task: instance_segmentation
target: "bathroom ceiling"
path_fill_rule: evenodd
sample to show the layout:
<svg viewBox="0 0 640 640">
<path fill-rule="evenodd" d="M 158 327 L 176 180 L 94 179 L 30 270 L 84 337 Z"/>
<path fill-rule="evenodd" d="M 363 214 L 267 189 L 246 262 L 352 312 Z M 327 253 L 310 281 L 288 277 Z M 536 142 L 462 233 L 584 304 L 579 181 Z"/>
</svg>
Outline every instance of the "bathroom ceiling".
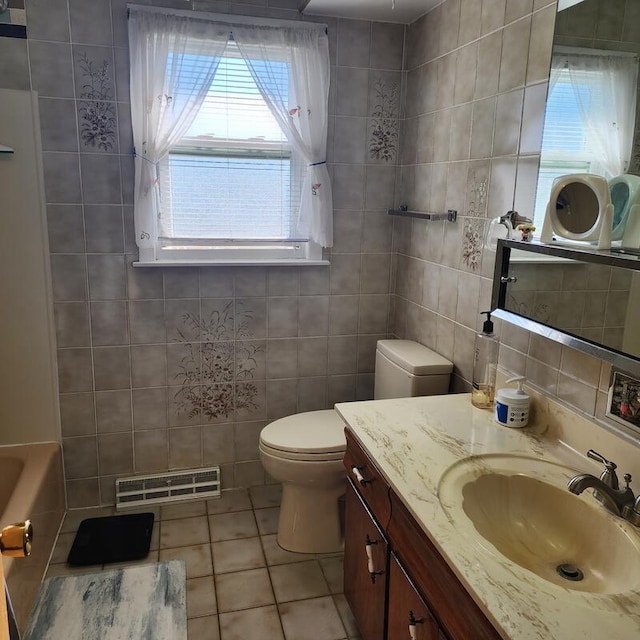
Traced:
<svg viewBox="0 0 640 640">
<path fill-rule="evenodd" d="M 303 14 L 341 17 L 408 24 L 414 21 L 441 2 L 443 0 L 395 0 L 395 8 L 392 7 L 392 0 L 300 0 L 300 9 Z"/>
</svg>

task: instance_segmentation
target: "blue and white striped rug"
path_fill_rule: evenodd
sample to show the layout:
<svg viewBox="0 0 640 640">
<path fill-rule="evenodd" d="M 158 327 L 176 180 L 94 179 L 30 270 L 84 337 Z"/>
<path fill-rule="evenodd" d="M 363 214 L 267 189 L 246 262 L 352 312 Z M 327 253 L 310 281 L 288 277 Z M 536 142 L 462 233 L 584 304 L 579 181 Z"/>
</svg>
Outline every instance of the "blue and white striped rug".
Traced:
<svg viewBox="0 0 640 640">
<path fill-rule="evenodd" d="M 184 561 L 173 560 L 166 562 L 138 565 L 91 574 L 55 577 L 45 581 L 40 589 L 23 640 L 187 640 L 186 601 L 186 574 Z"/>
</svg>

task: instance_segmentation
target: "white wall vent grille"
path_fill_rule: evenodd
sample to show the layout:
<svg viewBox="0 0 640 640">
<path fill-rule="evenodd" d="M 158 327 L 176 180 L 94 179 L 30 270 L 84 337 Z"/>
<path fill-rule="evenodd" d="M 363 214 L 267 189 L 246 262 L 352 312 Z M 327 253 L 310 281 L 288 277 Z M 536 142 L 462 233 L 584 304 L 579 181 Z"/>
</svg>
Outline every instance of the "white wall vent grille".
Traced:
<svg viewBox="0 0 640 640">
<path fill-rule="evenodd" d="M 135 506 L 203 498 L 220 497 L 221 493 L 220 468 L 216 466 L 210 468 L 150 475 L 128 477 L 116 479 L 116 506 L 118 510 Z"/>
</svg>

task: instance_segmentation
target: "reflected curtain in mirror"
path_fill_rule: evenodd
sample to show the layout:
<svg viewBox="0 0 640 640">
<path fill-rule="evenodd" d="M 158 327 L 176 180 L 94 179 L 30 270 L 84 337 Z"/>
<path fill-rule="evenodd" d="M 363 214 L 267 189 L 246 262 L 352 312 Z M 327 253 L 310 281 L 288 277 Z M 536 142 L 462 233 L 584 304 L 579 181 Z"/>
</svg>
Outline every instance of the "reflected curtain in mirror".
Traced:
<svg viewBox="0 0 640 640">
<path fill-rule="evenodd" d="M 553 180 L 560 175 L 571 173 L 591 173 L 610 178 L 624 173 L 628 170 L 631 157 L 636 110 L 638 63 L 637 56 L 610 54 L 599 52 L 555 49 L 553 54 L 542 147 L 540 172 L 536 205 L 536 217 L 542 216 Z"/>
</svg>

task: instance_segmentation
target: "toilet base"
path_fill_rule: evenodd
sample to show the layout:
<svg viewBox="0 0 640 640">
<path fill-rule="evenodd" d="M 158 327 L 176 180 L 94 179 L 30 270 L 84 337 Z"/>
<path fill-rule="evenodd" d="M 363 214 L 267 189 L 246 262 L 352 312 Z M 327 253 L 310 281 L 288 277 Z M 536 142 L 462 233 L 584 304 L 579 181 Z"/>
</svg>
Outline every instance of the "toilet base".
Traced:
<svg viewBox="0 0 640 640">
<path fill-rule="evenodd" d="M 339 499 L 345 492 L 344 484 L 332 491 L 325 489 L 315 491 L 313 487 L 287 483 L 283 483 L 283 490 L 280 511 L 277 539 L 279 546 L 288 551 L 300 553 L 330 553 L 343 551 L 343 539 L 340 514 Z"/>
</svg>

